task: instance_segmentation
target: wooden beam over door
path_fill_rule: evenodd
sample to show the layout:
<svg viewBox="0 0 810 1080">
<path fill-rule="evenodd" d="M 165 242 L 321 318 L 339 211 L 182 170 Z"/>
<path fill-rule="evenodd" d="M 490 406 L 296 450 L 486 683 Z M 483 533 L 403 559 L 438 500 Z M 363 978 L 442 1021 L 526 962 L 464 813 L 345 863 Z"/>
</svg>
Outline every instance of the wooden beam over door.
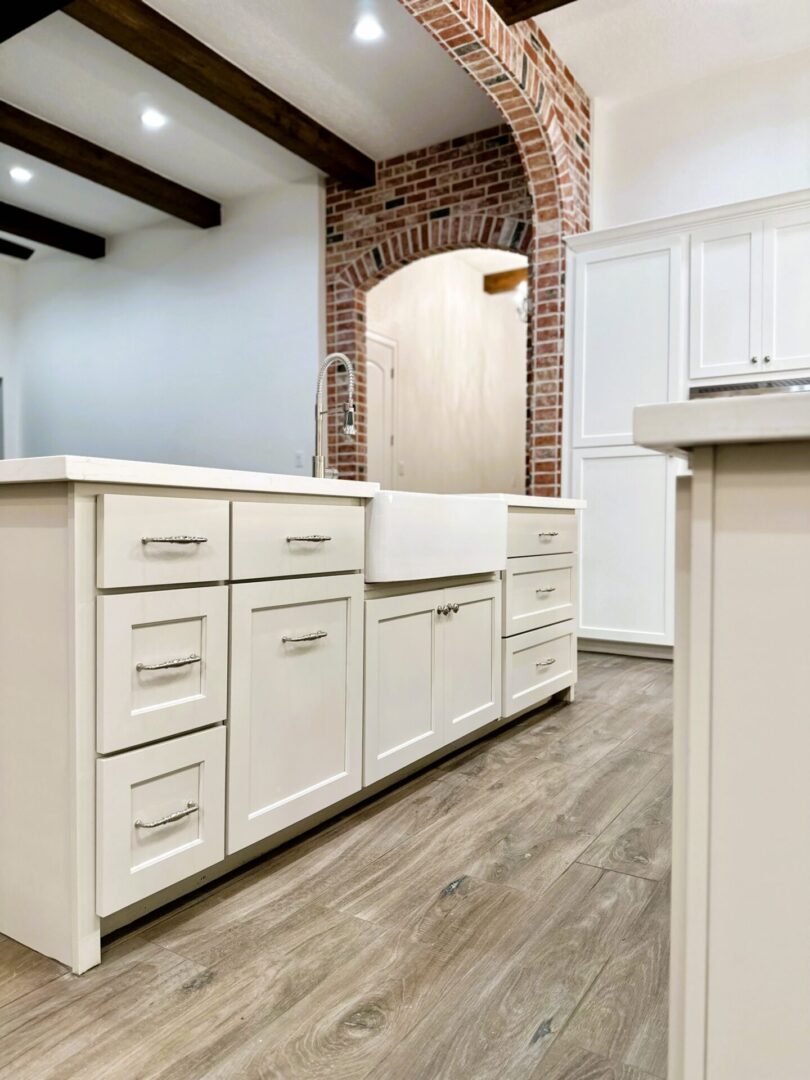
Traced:
<svg viewBox="0 0 810 1080">
<path fill-rule="evenodd" d="M 4 42 L 34 24 L 64 7 L 67 0 L 22 0 L 4 0 L 3 6 L 0 12 L 0 42 Z"/>
<path fill-rule="evenodd" d="M 0 237 L 0 254 L 21 260 L 28 260 L 34 253 L 34 249 L 17 244 Z"/>
<path fill-rule="evenodd" d="M 4 102 L 0 102 L 0 142 L 32 155 L 201 228 L 216 226 L 221 223 L 221 209 L 218 203 L 68 131 Z"/>
<path fill-rule="evenodd" d="M 574 0 L 490 0 L 491 5 L 509 26 L 549 12 L 574 2 Z"/>
<path fill-rule="evenodd" d="M 36 243 L 41 243 L 77 255 L 91 259 L 103 258 L 106 253 L 106 240 L 102 237 L 10 204 L 0 202 L 0 231 L 9 233 Z"/>
<path fill-rule="evenodd" d="M 372 160 L 141 0 L 73 0 L 64 11 L 82 24 L 307 161 L 330 176 L 356 188 L 373 186 L 377 167 Z"/>
<path fill-rule="evenodd" d="M 528 280 L 528 267 L 520 267 L 515 269 L 492 273 L 484 275 L 483 284 L 485 293 L 494 294 L 512 291 L 522 283 Z"/>
</svg>

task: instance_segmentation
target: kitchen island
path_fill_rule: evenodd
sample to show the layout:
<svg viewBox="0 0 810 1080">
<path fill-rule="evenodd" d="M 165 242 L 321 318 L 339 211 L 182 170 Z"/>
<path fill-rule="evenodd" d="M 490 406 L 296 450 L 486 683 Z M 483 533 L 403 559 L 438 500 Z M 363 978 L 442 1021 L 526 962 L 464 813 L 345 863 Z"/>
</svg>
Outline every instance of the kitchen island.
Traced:
<svg viewBox="0 0 810 1080">
<path fill-rule="evenodd" d="M 810 1070 L 810 868 L 804 855 L 810 811 L 810 786 L 807 775 L 810 752 L 810 677 L 808 617 L 810 610 L 810 393 L 795 393 L 708 400 L 635 409 L 635 441 L 646 448 L 689 456 L 692 476 L 678 480 L 672 954 L 669 1080 L 801 1080 Z"/>
</svg>

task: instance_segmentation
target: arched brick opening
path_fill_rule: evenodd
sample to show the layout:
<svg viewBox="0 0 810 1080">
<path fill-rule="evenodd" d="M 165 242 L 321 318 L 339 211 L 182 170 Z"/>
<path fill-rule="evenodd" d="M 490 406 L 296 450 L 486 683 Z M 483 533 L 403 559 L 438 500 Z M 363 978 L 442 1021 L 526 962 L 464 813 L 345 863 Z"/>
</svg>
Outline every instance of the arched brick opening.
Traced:
<svg viewBox="0 0 810 1080">
<path fill-rule="evenodd" d="M 494 248 L 531 257 L 532 231 L 522 222 L 509 217 L 470 213 L 434 220 L 408 227 L 385 238 L 370 251 L 365 251 L 341 271 L 330 284 L 330 350 L 342 351 L 357 361 L 358 436 L 350 441 L 340 435 L 337 415 L 330 419 L 329 445 L 331 462 L 337 464 L 341 477 L 365 478 L 366 472 L 367 424 L 365 361 L 366 357 L 366 296 L 369 290 L 396 271 L 424 257 L 471 248 Z M 329 387 L 330 405 L 336 405 L 345 388 L 339 376 Z M 530 335 L 527 335 L 528 370 L 531 370 Z"/>
<path fill-rule="evenodd" d="M 527 491 L 536 494 L 558 495 L 561 477 L 563 366 L 565 237 L 589 228 L 590 182 L 590 105 L 588 97 L 532 21 L 508 27 L 486 0 L 400 0 L 401 3 L 487 92 L 507 122 L 523 164 L 532 201 L 533 236 L 531 253 L 529 294 L 533 312 L 530 324 L 529 408 L 530 418 L 527 446 L 529 461 Z"/>
</svg>

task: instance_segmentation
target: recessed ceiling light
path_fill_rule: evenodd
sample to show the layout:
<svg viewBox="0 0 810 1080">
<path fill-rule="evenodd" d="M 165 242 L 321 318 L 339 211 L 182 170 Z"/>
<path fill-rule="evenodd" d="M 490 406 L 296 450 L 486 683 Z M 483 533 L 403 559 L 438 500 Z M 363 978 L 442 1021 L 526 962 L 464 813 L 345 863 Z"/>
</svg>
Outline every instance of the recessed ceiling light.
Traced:
<svg viewBox="0 0 810 1080">
<path fill-rule="evenodd" d="M 150 107 L 143 110 L 141 114 L 141 121 L 144 127 L 150 130 L 159 130 L 167 124 L 168 118 L 162 113 L 156 109 Z"/>
<path fill-rule="evenodd" d="M 353 36 L 357 39 L 364 42 L 372 42 L 380 39 L 384 34 L 383 28 L 377 18 L 372 14 L 367 13 L 361 16 L 355 25 L 353 32 Z"/>
<path fill-rule="evenodd" d="M 20 184 L 27 184 L 33 177 L 33 173 L 29 170 L 21 166 L 14 166 L 9 169 L 9 174 L 12 180 Z"/>
</svg>

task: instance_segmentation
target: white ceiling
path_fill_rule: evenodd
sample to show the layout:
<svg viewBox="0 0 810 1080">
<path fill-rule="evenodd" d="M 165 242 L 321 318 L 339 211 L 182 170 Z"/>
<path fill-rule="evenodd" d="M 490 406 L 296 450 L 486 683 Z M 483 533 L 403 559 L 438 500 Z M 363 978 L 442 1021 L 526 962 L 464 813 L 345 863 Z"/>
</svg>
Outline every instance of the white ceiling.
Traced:
<svg viewBox="0 0 810 1080">
<path fill-rule="evenodd" d="M 184 0 L 151 0 L 153 6 L 376 160 L 499 123 L 499 115 L 485 94 L 395 0 Z M 319 175 L 314 167 L 62 14 L 55 14 L 0 45 L 0 97 L 204 194 L 224 201 L 270 185 Z M 0 199 L 107 236 L 161 221 L 164 214 L 56 168 L 0 145 Z M 381 41 L 363 45 L 350 35 L 357 17 L 364 11 L 375 11 L 386 33 Z M 140 124 L 140 112 L 151 105 L 171 118 L 163 130 L 148 132 Z M 24 187 L 11 182 L 7 169 L 15 163 L 31 168 L 35 178 Z"/>
<path fill-rule="evenodd" d="M 577 0 L 536 20 L 574 75 L 591 96 L 608 101 L 616 101 L 694 82 L 711 75 L 810 47 L 810 0 Z"/>
</svg>

